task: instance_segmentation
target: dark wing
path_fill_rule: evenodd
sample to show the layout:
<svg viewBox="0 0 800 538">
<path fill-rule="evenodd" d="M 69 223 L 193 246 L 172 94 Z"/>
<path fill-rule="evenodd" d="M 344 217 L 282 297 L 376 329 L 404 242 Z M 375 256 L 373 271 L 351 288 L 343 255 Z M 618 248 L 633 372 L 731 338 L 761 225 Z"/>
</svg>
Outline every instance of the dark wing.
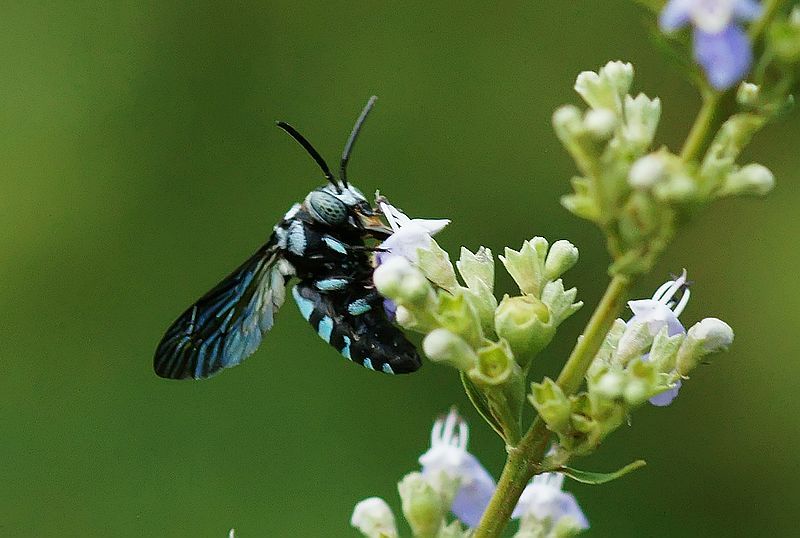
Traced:
<svg viewBox="0 0 800 538">
<path fill-rule="evenodd" d="M 237 365 L 254 352 L 262 341 L 262 336 L 273 326 L 274 314 L 284 301 L 286 276 L 291 273 L 291 266 L 280 257 L 280 252 L 275 243 L 271 241 L 188 309 L 170 326 L 157 348 L 154 359 L 154 370 L 159 376 L 174 379 L 192 378 L 197 379 L 206 378 L 225 368 Z"/>
</svg>

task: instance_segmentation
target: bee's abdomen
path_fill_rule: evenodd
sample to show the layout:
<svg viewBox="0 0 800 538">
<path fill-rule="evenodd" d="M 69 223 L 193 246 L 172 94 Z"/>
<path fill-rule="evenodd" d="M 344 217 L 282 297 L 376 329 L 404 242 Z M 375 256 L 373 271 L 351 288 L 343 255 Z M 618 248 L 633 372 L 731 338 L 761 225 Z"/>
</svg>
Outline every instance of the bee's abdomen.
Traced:
<svg viewBox="0 0 800 538">
<path fill-rule="evenodd" d="M 303 280 L 293 288 L 293 296 L 302 314 L 310 323 L 320 337 L 336 349 L 346 358 L 369 369 L 390 374 L 410 373 L 416 371 L 422 364 L 414 347 L 388 319 L 383 309 L 382 298 L 373 291 L 361 285 L 350 283 L 341 289 L 325 289 L 338 284 L 332 279 L 317 281 Z"/>
</svg>

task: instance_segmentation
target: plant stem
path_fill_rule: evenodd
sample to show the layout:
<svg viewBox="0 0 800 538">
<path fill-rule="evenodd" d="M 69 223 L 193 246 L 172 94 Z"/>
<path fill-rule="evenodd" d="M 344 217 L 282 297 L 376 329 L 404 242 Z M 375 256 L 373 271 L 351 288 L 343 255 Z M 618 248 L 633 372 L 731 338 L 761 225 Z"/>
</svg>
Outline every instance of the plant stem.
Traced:
<svg viewBox="0 0 800 538">
<path fill-rule="evenodd" d="M 516 447 L 511 448 L 497 488 L 472 538 L 486 538 L 499 536 L 507 524 L 518 499 L 526 485 L 533 475 L 540 471 L 540 465 L 548 445 L 550 434 L 542 420 L 537 417 L 533 424 Z M 631 284 L 631 278 L 624 275 L 615 275 L 610 283 L 603 297 L 591 317 L 584 333 L 579 339 L 556 381 L 566 395 L 571 395 L 579 389 L 590 364 L 600 347 L 611 325 L 623 308 L 627 294 Z"/>
<path fill-rule="evenodd" d="M 705 147 L 710 136 L 711 136 L 722 95 L 718 92 L 709 89 L 703 90 L 703 103 L 695 121 L 689 133 L 681 151 L 680 156 L 684 162 L 688 162 L 698 159 Z"/>
<path fill-rule="evenodd" d="M 756 41 L 764 32 L 768 25 L 777 14 L 779 9 L 786 0 L 768 0 L 763 3 L 763 7 L 762 16 L 752 24 L 749 30 L 749 35 L 752 41 Z"/>
</svg>

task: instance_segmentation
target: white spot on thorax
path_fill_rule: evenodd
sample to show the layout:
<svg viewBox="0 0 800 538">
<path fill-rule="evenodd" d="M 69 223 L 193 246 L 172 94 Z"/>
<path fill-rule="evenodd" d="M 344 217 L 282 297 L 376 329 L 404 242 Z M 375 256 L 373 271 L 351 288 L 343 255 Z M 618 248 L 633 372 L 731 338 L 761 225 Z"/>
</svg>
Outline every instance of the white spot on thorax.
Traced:
<svg viewBox="0 0 800 538">
<path fill-rule="evenodd" d="M 288 247 L 289 251 L 299 256 L 304 254 L 307 242 L 304 229 L 304 224 L 300 221 L 293 221 L 290 225 L 288 232 Z"/>
</svg>

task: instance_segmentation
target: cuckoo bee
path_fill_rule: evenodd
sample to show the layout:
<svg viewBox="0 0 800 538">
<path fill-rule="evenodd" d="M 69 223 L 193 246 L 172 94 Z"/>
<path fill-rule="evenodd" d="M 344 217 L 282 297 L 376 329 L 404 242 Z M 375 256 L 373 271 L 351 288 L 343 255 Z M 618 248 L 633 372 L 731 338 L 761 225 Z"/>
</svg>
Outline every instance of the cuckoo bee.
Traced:
<svg viewBox="0 0 800 538">
<path fill-rule="evenodd" d="M 284 301 L 286 283 L 297 278 L 292 295 L 302 315 L 322 338 L 346 358 L 369 369 L 390 374 L 409 373 L 419 369 L 421 361 L 414 347 L 390 321 L 383 307 L 383 298 L 375 291 L 372 281 L 375 248 L 368 245 L 367 240 L 385 240 L 393 231 L 385 225 L 362 193 L 347 181 L 347 165 L 356 139 L 375 100 L 374 95 L 359 115 L 342 153 L 338 180 L 323 158 L 303 136 L 287 123 L 277 122 L 278 126 L 295 139 L 319 165 L 329 184 L 309 192 L 302 203 L 294 205 L 274 228 L 269 240 L 246 261 L 184 312 L 167 330 L 155 351 L 154 370 L 160 377 L 176 379 L 209 377 L 223 369 L 237 365 L 256 351 L 264 336 L 273 326 L 275 313 Z"/>
</svg>

